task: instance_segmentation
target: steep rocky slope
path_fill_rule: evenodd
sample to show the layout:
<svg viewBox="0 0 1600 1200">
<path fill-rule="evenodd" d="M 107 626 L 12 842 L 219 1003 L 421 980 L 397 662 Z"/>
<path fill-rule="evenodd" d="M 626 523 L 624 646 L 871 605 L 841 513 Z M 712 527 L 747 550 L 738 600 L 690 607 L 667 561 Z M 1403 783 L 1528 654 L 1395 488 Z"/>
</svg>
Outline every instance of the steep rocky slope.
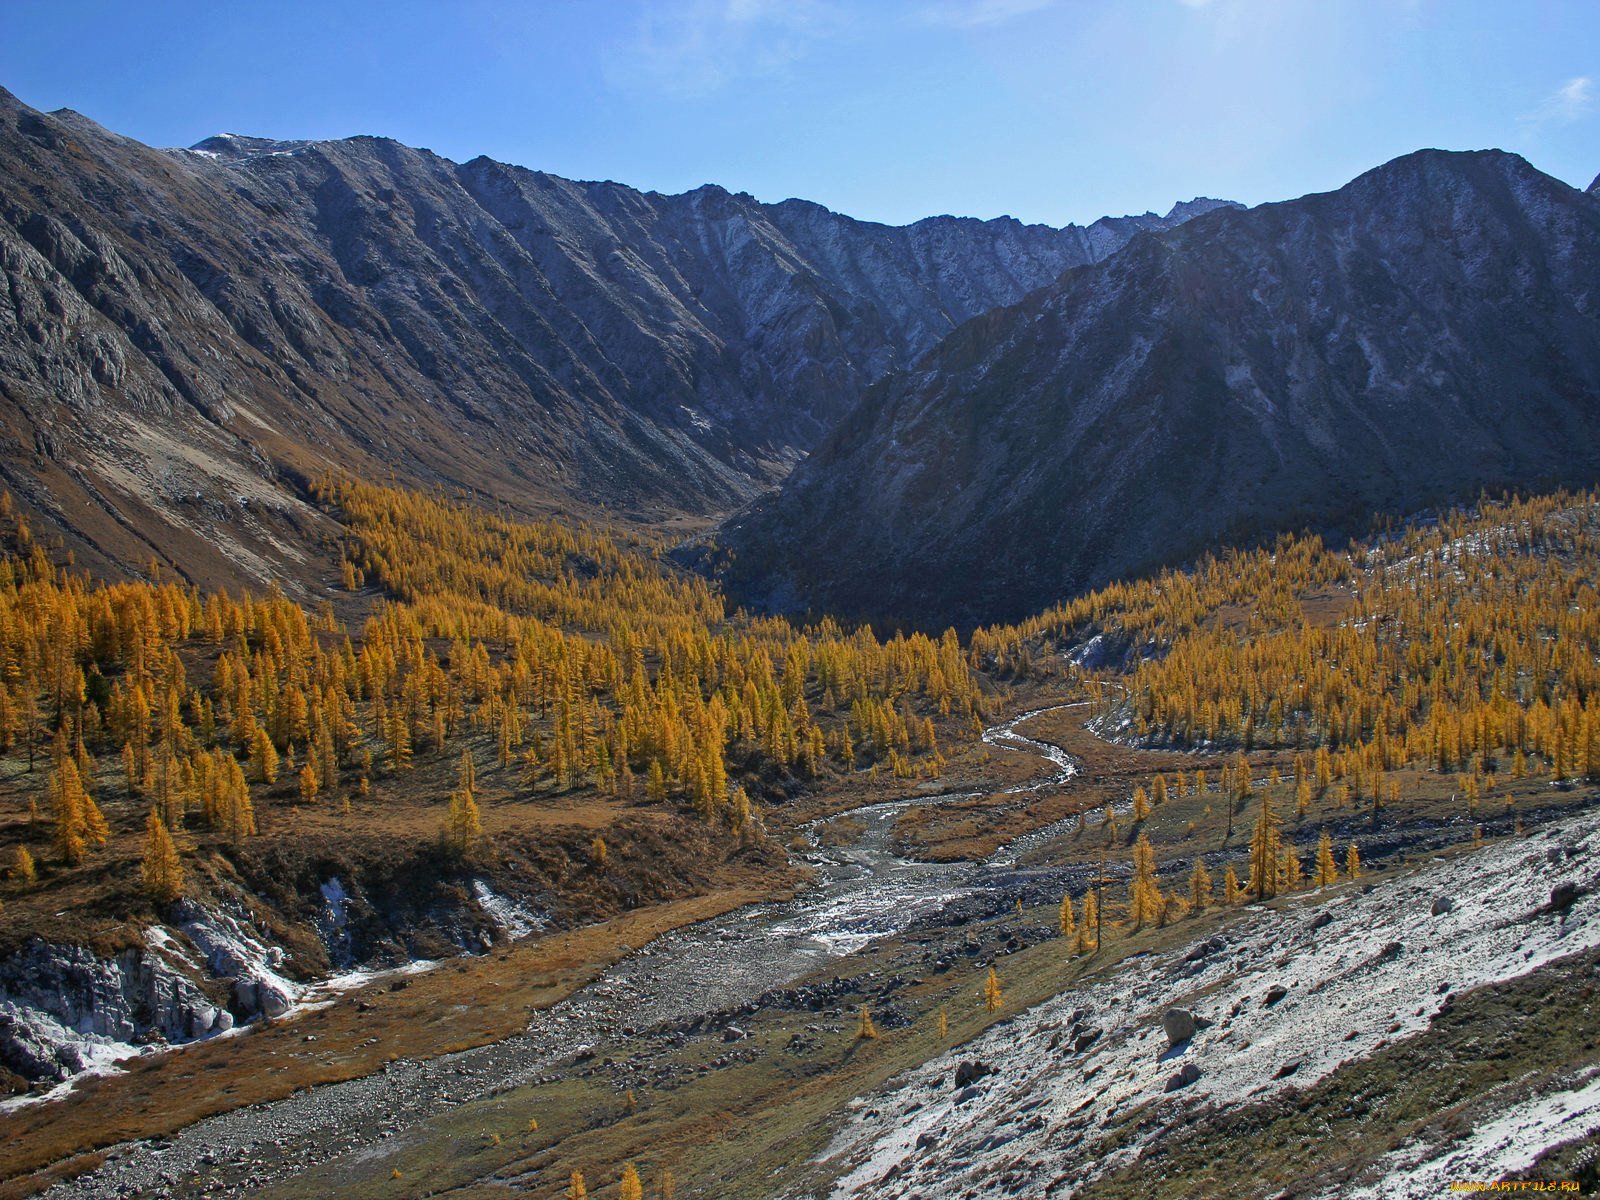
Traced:
<svg viewBox="0 0 1600 1200">
<path fill-rule="evenodd" d="M 1063 229 L 937 217 L 900 229 L 861 223 L 798 200 L 767 206 L 711 186 L 677 197 L 562 179 L 479 158 L 461 165 L 378 137 L 307 143 L 219 135 L 188 151 L 154 151 L 67 111 L 43 115 L 0 91 L 0 263 L 8 288 L 0 309 L 0 475 L 86 554 L 125 566 L 157 556 L 202 579 L 290 572 L 319 521 L 296 499 L 296 479 L 332 462 L 409 481 L 467 487 L 522 506 L 615 507 L 642 517 L 724 511 L 771 483 L 851 407 L 869 382 L 924 352 L 958 323 L 1115 250 L 1142 228 L 1167 228 L 1217 203 Z"/>
<path fill-rule="evenodd" d="M 1454 1180 L 1520 1178 L 1549 1150 L 1600 1131 L 1591 1009 L 1585 1003 L 1561 1039 L 1539 1036 L 1555 1020 L 1485 1003 L 1515 980 L 1535 981 L 1534 995 L 1569 997 L 1568 974 L 1590 994 L 1600 927 L 1591 854 L 1600 846 L 1600 822 L 1591 811 L 1477 854 L 1438 859 L 1373 889 L 1350 885 L 1289 905 L 1255 908 L 1220 933 L 1130 963 L 1097 986 L 1064 992 L 901 1076 L 854 1108 L 826 1156 L 839 1178 L 830 1196 L 908 1197 L 931 1194 L 1096 1196 L 1195 1195 L 1436 1196 Z M 1450 1103 L 1408 1112 L 1401 1103 L 1408 1075 L 1433 1078 Z M 1394 1062 L 1413 1044 L 1426 1049 L 1397 1078 Z M 1473 1069 L 1449 1059 L 1455 1043 L 1462 1043 Z M 1303 1134 L 1289 1142 L 1272 1122 L 1279 1118 Z M 971 1087 L 950 1082 L 964 1061 Z M 1315 1152 L 1307 1154 L 1306 1127 L 1317 1129 Z"/>
<path fill-rule="evenodd" d="M 1188 558 L 1219 542 L 1304 525 L 1355 531 L 1375 512 L 1407 511 L 1492 488 L 1592 481 L 1600 475 L 1600 203 L 1508 154 L 1422 151 L 1376 169 L 1335 192 L 1244 211 L 1214 212 L 1174 230 L 1143 238 L 1020 302 L 966 323 L 914 367 L 880 384 L 773 497 L 725 529 L 735 594 L 782 609 L 812 608 L 937 627 L 1018 617 L 1087 586 Z"/>
</svg>

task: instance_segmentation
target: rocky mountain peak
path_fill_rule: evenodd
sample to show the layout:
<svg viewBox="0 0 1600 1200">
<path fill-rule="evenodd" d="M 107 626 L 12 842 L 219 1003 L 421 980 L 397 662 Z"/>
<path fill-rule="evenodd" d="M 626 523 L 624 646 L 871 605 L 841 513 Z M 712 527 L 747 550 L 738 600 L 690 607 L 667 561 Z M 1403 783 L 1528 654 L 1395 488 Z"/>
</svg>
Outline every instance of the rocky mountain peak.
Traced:
<svg viewBox="0 0 1600 1200">
<path fill-rule="evenodd" d="M 1154 229 L 1014 305 L 963 324 L 909 372 L 888 377 L 817 447 L 777 494 L 729 523 L 719 541 L 733 556 L 728 582 L 739 601 L 931 628 L 1017 619 L 1094 585 L 1187 560 L 1211 547 L 1301 526 L 1357 534 L 1374 512 L 1402 512 L 1475 496 L 1481 489 L 1593 483 L 1600 475 L 1593 434 L 1600 413 L 1600 212 L 1580 193 L 1506 153 L 1422 151 L 1373 170 L 1337 191 L 1221 214 L 1172 229 Z"/>
</svg>

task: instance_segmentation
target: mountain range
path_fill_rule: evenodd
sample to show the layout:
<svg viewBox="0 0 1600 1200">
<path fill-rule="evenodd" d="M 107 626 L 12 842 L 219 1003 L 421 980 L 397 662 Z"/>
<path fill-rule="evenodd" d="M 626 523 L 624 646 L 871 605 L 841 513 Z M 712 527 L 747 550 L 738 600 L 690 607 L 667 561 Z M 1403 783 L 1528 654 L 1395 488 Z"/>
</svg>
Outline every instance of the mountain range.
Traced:
<svg viewBox="0 0 1600 1200">
<path fill-rule="evenodd" d="M 1507 153 L 1421 151 L 1376 168 L 1335 192 L 1251 208 L 1202 198 L 1155 213 L 1060 228 L 939 216 L 898 228 L 854 220 L 800 199 L 768 204 L 712 186 L 670 196 L 603 182 L 577 182 L 479 157 L 463 164 L 377 137 L 303 143 L 220 134 L 185 150 L 151 149 L 66 110 L 45 114 L 0 91 L 0 478 L 28 513 L 94 569 L 145 571 L 153 560 L 203 584 L 314 583 L 339 528 L 308 502 L 308 483 L 330 469 L 473 495 L 527 513 L 555 512 L 704 533 L 695 549 L 742 604 L 934 628 L 1017 618 L 1076 591 L 1290 527 L 1358 533 L 1374 516 L 1473 498 L 1480 491 L 1600 480 L 1600 180 L 1582 193 Z"/>
<path fill-rule="evenodd" d="M 304 501 L 304 482 L 329 467 L 469 492 L 528 511 L 607 512 L 642 521 L 722 515 L 774 484 L 852 409 L 868 385 L 921 356 L 961 323 L 1115 251 L 1140 232 L 1170 228 L 1221 203 L 1197 199 L 1167 214 L 1103 220 L 1084 228 L 936 217 L 898 228 L 856 221 L 802 200 L 768 204 L 712 186 L 673 196 L 560 178 L 480 158 L 461 164 L 378 137 L 299 143 L 220 134 L 186 150 L 153 150 L 67 110 L 45 115 L 0 92 L 0 258 L 10 301 L 0 305 L 0 468 L 5 484 L 92 565 L 142 569 L 152 557 L 210 583 L 296 574 L 306 541 L 332 535 Z"/>
<path fill-rule="evenodd" d="M 1593 483 L 1600 467 L 1600 202 L 1506 153 L 1421 151 L 1374 169 L 1335 192 L 1250 209 L 1214 211 L 1175 229 L 1136 238 L 1118 253 L 958 328 L 912 368 L 881 381 L 772 497 L 735 519 L 721 536 L 733 593 L 752 603 L 934 627 L 1020 618 L 1069 594 L 1287 528 L 1359 533 L 1377 513 L 1406 513 L 1491 490 Z"/>
</svg>

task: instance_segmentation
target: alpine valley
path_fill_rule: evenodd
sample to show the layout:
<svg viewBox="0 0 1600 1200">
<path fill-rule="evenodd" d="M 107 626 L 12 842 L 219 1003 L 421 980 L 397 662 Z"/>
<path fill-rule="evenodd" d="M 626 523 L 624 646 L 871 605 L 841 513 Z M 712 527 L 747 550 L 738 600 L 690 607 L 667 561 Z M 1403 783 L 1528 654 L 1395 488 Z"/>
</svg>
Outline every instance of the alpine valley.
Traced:
<svg viewBox="0 0 1600 1200">
<path fill-rule="evenodd" d="M 708 186 L 671 196 L 363 138 L 309 142 L 226 134 L 163 150 L 0 93 L 0 1197 L 653 1197 L 1431 1197 L 1464 1180 L 1592 1190 L 1600 1168 L 1600 182 L 1581 192 L 1506 152 L 1417 150 L 1327 193 L 1249 208 L 1212 198 L 1066 228 L 936 215 L 899 228 Z"/>
</svg>

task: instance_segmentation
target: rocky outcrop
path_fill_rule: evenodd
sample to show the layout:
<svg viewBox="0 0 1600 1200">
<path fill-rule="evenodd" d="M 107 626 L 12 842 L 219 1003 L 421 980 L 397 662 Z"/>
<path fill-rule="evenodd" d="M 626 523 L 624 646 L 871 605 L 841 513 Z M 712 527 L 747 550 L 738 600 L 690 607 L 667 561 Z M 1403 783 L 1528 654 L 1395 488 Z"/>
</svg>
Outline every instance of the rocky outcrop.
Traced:
<svg viewBox="0 0 1600 1200">
<path fill-rule="evenodd" d="M 216 1004 L 193 982 L 150 951 L 129 948 L 107 959 L 84 947 L 51 944 L 36 940 L 0 964 L 0 1065 L 29 1080 L 58 1080 L 132 1052 L 134 1045 L 152 1040 L 183 1041 L 232 1026 L 233 1016 Z"/>
<path fill-rule="evenodd" d="M 1362 532 L 1375 512 L 1405 513 L 1493 489 L 1595 483 L 1600 468 L 1600 203 L 1507 153 L 1422 151 L 1373 170 L 1338 191 L 1243 211 L 1213 211 L 1172 230 L 1140 236 L 1103 262 L 1069 271 L 1054 285 L 960 327 L 911 370 L 879 384 L 771 498 L 735 519 L 721 532 L 730 591 L 742 602 L 791 611 L 813 610 L 934 629 L 1019 618 L 1095 585 L 1189 560 L 1213 546 L 1310 526 L 1327 532 Z"/>
</svg>

